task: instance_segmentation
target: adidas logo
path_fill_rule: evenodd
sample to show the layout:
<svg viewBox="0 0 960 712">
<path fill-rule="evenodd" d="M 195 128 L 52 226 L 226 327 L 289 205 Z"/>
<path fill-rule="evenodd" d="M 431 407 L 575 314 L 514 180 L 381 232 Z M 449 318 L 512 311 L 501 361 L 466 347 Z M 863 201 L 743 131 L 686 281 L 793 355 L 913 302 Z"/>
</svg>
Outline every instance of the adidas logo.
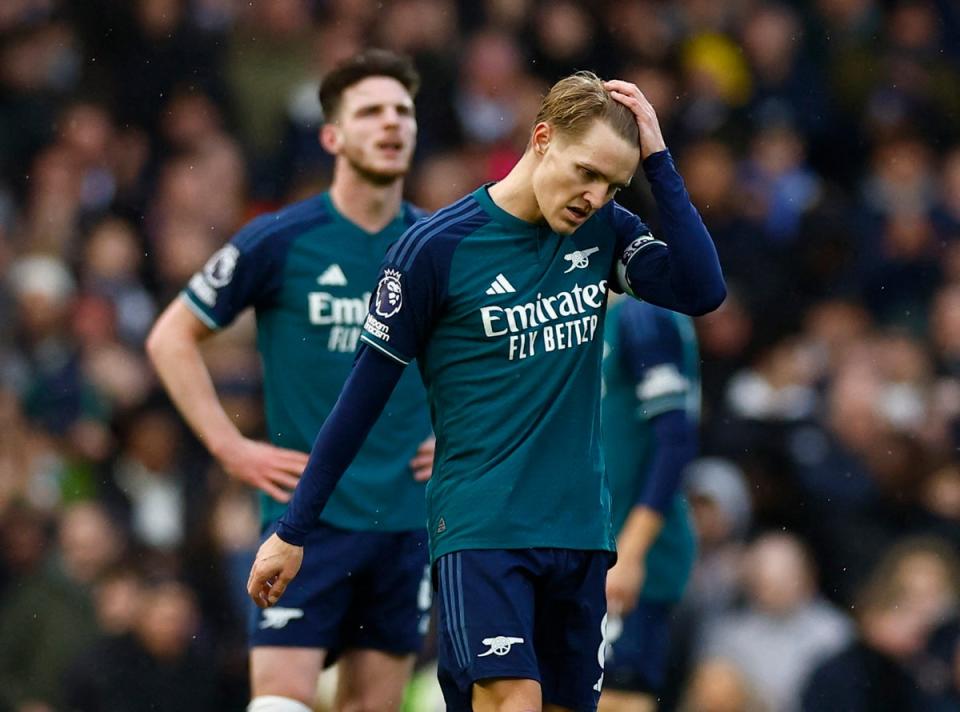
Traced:
<svg viewBox="0 0 960 712">
<path fill-rule="evenodd" d="M 345 275 L 339 265 L 335 263 L 326 269 L 317 279 L 317 284 L 325 286 L 347 286 L 347 280 Z"/>
<path fill-rule="evenodd" d="M 501 272 L 497 276 L 486 291 L 486 295 L 492 295 L 510 293 L 516 292 L 516 290 Z"/>
</svg>

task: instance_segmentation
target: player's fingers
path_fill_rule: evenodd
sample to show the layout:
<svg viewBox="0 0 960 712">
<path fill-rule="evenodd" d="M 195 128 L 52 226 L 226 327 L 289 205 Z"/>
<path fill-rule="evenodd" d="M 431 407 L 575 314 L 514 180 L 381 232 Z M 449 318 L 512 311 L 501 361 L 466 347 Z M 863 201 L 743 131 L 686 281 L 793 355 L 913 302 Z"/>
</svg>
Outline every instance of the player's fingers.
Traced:
<svg viewBox="0 0 960 712">
<path fill-rule="evenodd" d="M 639 90 L 636 94 L 617 90 L 611 90 L 610 93 L 615 100 L 636 111 L 654 112 L 653 106 Z"/>
<path fill-rule="evenodd" d="M 268 480 L 263 480 L 258 485 L 259 488 L 275 500 L 281 503 L 288 503 L 291 497 L 291 494 L 277 486 Z"/>
<path fill-rule="evenodd" d="M 276 469 L 268 472 L 267 477 L 275 484 L 291 490 L 295 488 L 299 481 L 299 476 L 291 474 L 282 470 Z"/>
<path fill-rule="evenodd" d="M 277 471 L 282 471 L 298 479 L 302 475 L 304 468 L 297 464 L 289 464 L 274 462 L 269 464 Z"/>
<path fill-rule="evenodd" d="M 267 581 L 267 577 L 262 571 L 258 563 L 256 561 L 251 569 L 247 584 L 247 590 L 248 594 L 256 605 L 262 608 L 267 605 L 267 601 L 265 593 L 268 589 Z"/>
<path fill-rule="evenodd" d="M 618 580 L 611 580 L 608 578 L 606 589 L 606 595 L 608 604 L 608 608 L 618 614 L 622 611 L 629 596 L 624 586 L 622 586 Z"/>
<path fill-rule="evenodd" d="M 431 467 L 434 459 L 434 455 L 432 452 L 425 454 L 416 454 L 411 460 L 409 464 L 412 469 L 419 469 Z"/>
<path fill-rule="evenodd" d="M 628 595 L 619 601 L 619 605 L 617 615 L 622 617 L 627 616 L 634 607 L 635 603 L 634 597 Z"/>
<path fill-rule="evenodd" d="M 301 472 L 306 465 L 309 458 L 307 454 L 298 451 L 276 448 L 274 454 L 277 465 L 287 469 L 298 468 Z"/>
<path fill-rule="evenodd" d="M 613 79 L 615 80 L 609 80 L 604 83 L 604 87 L 609 91 L 617 91 L 626 95 L 638 97 L 643 97 L 643 93 L 636 84 L 622 80 Z"/>
<path fill-rule="evenodd" d="M 611 96 L 620 103 L 635 111 L 639 110 L 644 106 L 639 99 L 633 96 L 617 91 L 611 91 Z"/>
<path fill-rule="evenodd" d="M 254 594 L 251 596 L 255 604 L 260 608 L 267 608 L 270 604 L 268 598 L 269 589 L 266 585 L 262 585 L 261 587 L 255 590 Z"/>
<path fill-rule="evenodd" d="M 269 592 L 267 595 L 267 599 L 268 605 L 273 605 L 280 599 L 286 588 L 288 581 L 284 581 L 283 579 L 279 579 L 270 586 Z"/>
<path fill-rule="evenodd" d="M 420 482 L 429 480 L 432 475 L 432 467 L 423 467 L 421 468 L 415 468 L 413 471 L 413 477 L 415 481 Z"/>
<path fill-rule="evenodd" d="M 611 92 L 611 96 L 619 103 L 627 108 L 633 113 L 635 117 L 639 118 L 644 108 L 638 103 L 636 99 L 629 97 L 618 92 Z"/>
<path fill-rule="evenodd" d="M 436 442 L 435 438 L 431 437 L 419 444 L 416 453 L 417 455 L 430 454 L 432 455 L 436 449 Z"/>
<path fill-rule="evenodd" d="M 258 593 L 258 597 L 263 606 L 261 607 L 268 607 L 272 605 L 276 602 L 276 598 L 272 597 L 273 590 L 276 585 L 277 576 L 271 576 L 261 587 Z"/>
</svg>

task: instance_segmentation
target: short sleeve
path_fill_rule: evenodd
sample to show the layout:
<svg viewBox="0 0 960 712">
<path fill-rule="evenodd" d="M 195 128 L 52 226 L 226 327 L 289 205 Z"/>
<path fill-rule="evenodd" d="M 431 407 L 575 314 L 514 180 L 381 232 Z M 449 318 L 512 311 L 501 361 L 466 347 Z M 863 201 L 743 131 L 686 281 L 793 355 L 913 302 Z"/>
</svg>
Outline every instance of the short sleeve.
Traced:
<svg viewBox="0 0 960 712">
<path fill-rule="evenodd" d="M 627 305 L 621 311 L 620 330 L 624 364 L 634 384 L 638 410 L 642 417 L 649 419 L 669 411 L 685 409 L 691 388 L 695 387 L 684 373 L 683 343 L 673 317 L 668 311 L 646 305 Z"/>
<path fill-rule="evenodd" d="M 294 234 L 273 229 L 274 216 L 264 216 L 253 221 L 236 233 L 232 239 L 209 258 L 202 269 L 191 278 L 182 293 L 183 298 L 194 313 L 211 329 L 219 329 L 229 325 L 247 306 L 258 306 L 269 303 L 280 288 L 283 264 Z"/>
<path fill-rule="evenodd" d="M 634 214 L 615 202 L 610 202 L 609 217 L 616 239 L 614 255 L 615 262 L 611 281 L 616 291 L 634 295 L 627 277 L 627 267 L 633 260 L 661 258 L 667 249 L 666 244 L 653 236 L 648 226 Z"/>
</svg>

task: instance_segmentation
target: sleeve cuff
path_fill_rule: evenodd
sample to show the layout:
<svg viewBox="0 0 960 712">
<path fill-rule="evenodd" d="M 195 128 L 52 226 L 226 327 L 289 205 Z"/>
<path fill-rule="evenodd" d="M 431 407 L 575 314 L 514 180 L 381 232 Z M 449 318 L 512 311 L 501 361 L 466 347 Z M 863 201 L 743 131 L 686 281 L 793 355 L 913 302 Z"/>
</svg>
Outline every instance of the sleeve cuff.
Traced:
<svg viewBox="0 0 960 712">
<path fill-rule="evenodd" d="M 276 531 L 277 536 L 286 543 L 296 546 L 303 547 L 306 537 L 306 533 L 294 528 L 287 524 L 281 519 L 278 523 Z"/>
<path fill-rule="evenodd" d="M 404 366 L 409 365 L 410 360 L 405 358 L 391 349 L 385 346 L 380 340 L 364 331 L 360 336 L 360 340 L 397 362 Z"/>
<path fill-rule="evenodd" d="M 673 168 L 673 158 L 668 148 L 652 154 L 643 160 L 642 164 L 645 172 L 648 176 L 656 172 L 665 167 Z"/>
<path fill-rule="evenodd" d="M 646 420 L 651 420 L 660 415 L 673 411 L 677 411 L 686 412 L 686 399 L 684 395 L 677 397 L 666 397 L 645 402 L 638 409 L 639 415 Z"/>
<path fill-rule="evenodd" d="M 204 309 L 200 304 L 198 298 L 189 289 L 185 289 L 179 294 L 182 300 L 193 314 L 210 329 L 214 331 L 218 331 L 222 328 Z"/>
</svg>

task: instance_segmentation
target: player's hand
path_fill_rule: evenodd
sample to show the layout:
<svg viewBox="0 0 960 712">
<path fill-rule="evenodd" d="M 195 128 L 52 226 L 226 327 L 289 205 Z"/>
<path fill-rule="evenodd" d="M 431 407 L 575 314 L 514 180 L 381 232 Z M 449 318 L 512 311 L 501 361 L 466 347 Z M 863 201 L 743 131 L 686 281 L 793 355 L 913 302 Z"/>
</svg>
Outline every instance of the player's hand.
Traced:
<svg viewBox="0 0 960 712">
<path fill-rule="evenodd" d="M 261 608 L 272 606 L 277 602 L 289 583 L 296 575 L 300 568 L 303 557 L 303 548 L 285 542 L 274 533 L 260 546 L 250 573 L 247 586 L 248 593 L 256 605 Z"/>
<path fill-rule="evenodd" d="M 225 471 L 232 477 L 264 492 L 279 502 L 287 503 L 307 463 L 308 455 L 298 451 L 277 447 L 267 443 L 242 438 L 223 447 L 214 453 Z"/>
<path fill-rule="evenodd" d="M 629 557 L 621 556 L 615 565 L 607 572 L 606 587 L 607 606 L 610 613 L 619 616 L 624 616 L 635 607 L 645 578 L 645 567 L 642 560 Z"/>
<path fill-rule="evenodd" d="M 646 159 L 649 155 L 666 149 L 658 119 L 654 108 L 635 84 L 621 80 L 611 80 L 604 82 L 604 86 L 611 94 L 614 99 L 631 110 L 635 117 L 639 128 L 641 155 L 642 159 Z"/>
<path fill-rule="evenodd" d="M 434 460 L 436 441 L 435 436 L 431 436 L 421 443 L 415 455 L 409 463 L 412 470 L 414 480 L 420 482 L 429 480 L 432 474 Z"/>
</svg>

